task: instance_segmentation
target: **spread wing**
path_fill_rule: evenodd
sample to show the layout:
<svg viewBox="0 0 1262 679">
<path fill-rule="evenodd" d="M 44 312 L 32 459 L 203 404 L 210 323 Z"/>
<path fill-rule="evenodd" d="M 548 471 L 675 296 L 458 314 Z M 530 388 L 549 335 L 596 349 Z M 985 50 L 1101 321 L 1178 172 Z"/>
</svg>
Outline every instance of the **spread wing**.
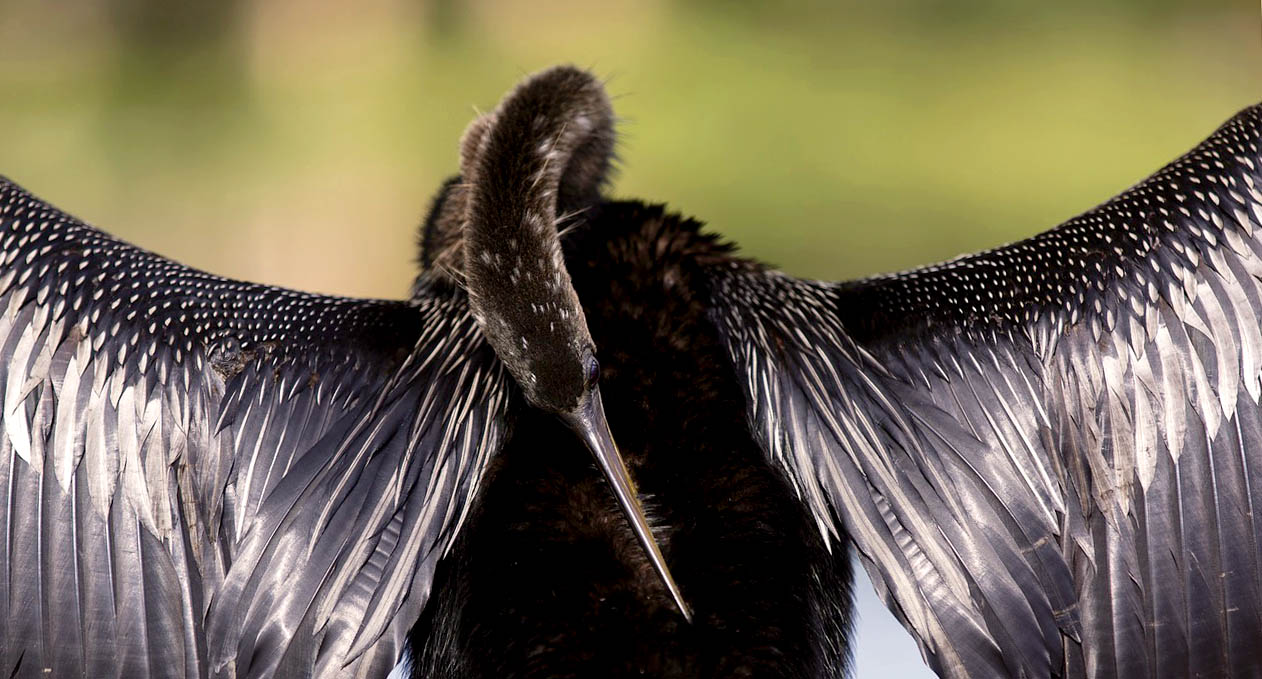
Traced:
<svg viewBox="0 0 1262 679">
<path fill-rule="evenodd" d="M 1262 575 L 1259 560 L 1262 527 L 1253 510 L 1262 506 L 1262 202 L 1259 146 L 1262 107 L 1239 113 L 1194 150 L 1114 199 L 1048 232 L 1015 244 L 918 270 L 847 284 L 818 283 L 731 265 L 713 272 L 713 314 L 748 389 L 749 414 L 768 455 L 785 469 L 827 536 L 848 532 L 890 606 L 916 636 L 933 668 L 947 676 L 1252 676 L 1262 671 Z"/>
<path fill-rule="evenodd" d="M 212 277 L 117 241 L 0 180 L 0 543 L 0 674 L 7 676 L 385 676 L 428 595 L 433 569 L 457 530 L 489 457 L 499 446 L 506 398 L 504 377 L 458 294 L 431 290 L 406 303 L 324 297 Z"/>
</svg>

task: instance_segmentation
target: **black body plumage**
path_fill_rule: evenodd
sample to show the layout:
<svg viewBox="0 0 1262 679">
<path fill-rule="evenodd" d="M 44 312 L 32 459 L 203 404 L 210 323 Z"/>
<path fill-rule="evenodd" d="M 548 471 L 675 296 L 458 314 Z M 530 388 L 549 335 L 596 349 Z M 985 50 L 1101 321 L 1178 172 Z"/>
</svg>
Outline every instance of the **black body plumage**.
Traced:
<svg viewBox="0 0 1262 679">
<path fill-rule="evenodd" d="M 424 270 L 407 302 L 346 300 L 220 279 L 118 242 L 0 179 L 0 673 L 12 676 L 383 676 L 408 648 L 418 676 L 837 676 L 844 673 L 850 585 L 844 546 L 851 540 L 878 587 L 942 676 L 1258 676 L 1262 670 L 1262 527 L 1253 510 L 1262 503 L 1262 107 L 1244 110 L 1191 152 L 1111 201 L 1049 232 L 1003 248 L 904 273 L 849 283 L 804 282 L 739 258 L 690 221 L 641 204 L 603 199 L 614 120 L 598 80 L 564 67 L 532 77 L 465 134 L 459 179 L 444 186 L 422 236 Z"/>
<path fill-rule="evenodd" d="M 701 677 L 844 677 L 850 604 L 850 564 L 847 549 L 829 550 L 785 479 L 768 464 L 746 424 L 741 390 L 708 313 L 707 265 L 734 259 L 728 248 L 697 232 L 699 224 L 637 203 L 605 203 L 591 209 L 565 240 L 566 259 L 602 360 L 606 409 L 669 561 L 695 614 L 694 625 L 683 621 L 649 567 L 599 475 L 579 444 L 554 418 L 528 408 L 513 408 L 514 430 L 491 468 L 483 491 L 460 538 L 436 575 L 434 600 L 414 632 L 417 677 L 553 677 L 638 676 Z"/>
</svg>

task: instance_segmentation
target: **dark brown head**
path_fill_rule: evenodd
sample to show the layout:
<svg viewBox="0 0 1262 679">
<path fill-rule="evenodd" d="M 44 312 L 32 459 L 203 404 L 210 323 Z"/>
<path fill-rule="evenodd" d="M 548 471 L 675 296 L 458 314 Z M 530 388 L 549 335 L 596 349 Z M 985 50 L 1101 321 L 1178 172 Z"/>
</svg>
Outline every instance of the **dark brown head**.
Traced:
<svg viewBox="0 0 1262 679">
<path fill-rule="evenodd" d="M 557 226 L 600 199 L 600 190 L 611 162 L 614 140 L 612 107 L 601 83 L 591 74 L 572 67 L 556 67 L 528 78 L 506 97 L 494 111 L 473 121 L 461 143 L 461 178 L 446 185 L 427 221 L 422 262 L 449 270 L 464 283 L 472 312 L 489 342 L 532 406 L 559 415 L 592 451 L 645 550 L 686 617 L 688 612 L 659 552 L 606 422 L 598 382 L 600 372 L 584 313 L 565 266 Z"/>
<path fill-rule="evenodd" d="M 531 77 L 512 91 L 494 111 L 478 118 L 469 127 L 461 142 L 461 176 L 445 185 L 428 217 L 422 237 L 422 265 L 433 274 L 447 274 L 464 283 L 472 310 L 493 347 L 533 406 L 558 413 L 574 409 L 600 373 L 582 310 L 562 258 L 557 226 L 598 200 L 614 146 L 613 116 L 609 101 L 598 79 L 574 67 L 557 67 Z"/>
</svg>

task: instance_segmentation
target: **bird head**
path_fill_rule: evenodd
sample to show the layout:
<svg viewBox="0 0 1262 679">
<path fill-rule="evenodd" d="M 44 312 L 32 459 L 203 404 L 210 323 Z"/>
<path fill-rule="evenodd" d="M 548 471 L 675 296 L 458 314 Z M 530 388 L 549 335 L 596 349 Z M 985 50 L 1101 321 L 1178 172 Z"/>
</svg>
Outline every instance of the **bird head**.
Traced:
<svg viewBox="0 0 1262 679">
<path fill-rule="evenodd" d="M 581 168 L 602 164 L 586 157 L 596 153 L 607 164 L 612 145 L 612 113 L 602 86 L 588 72 L 562 66 L 529 78 L 506 97 L 495 111 L 473 122 L 462 141 L 462 172 L 468 191 L 463 242 L 463 271 L 472 309 L 489 341 L 532 405 L 561 415 L 572 411 L 595 390 L 599 369 L 581 305 L 565 267 L 558 232 L 562 190 L 572 194 L 598 192 L 603 173 L 569 172 L 571 164 Z"/>
<path fill-rule="evenodd" d="M 515 380 L 529 405 L 557 415 L 582 439 L 596 459 L 648 557 L 685 617 L 690 615 L 649 528 L 633 484 L 615 444 L 604 413 L 599 386 L 600 368 L 581 304 L 565 266 L 558 228 L 597 200 L 612 157 L 614 142 L 612 107 L 600 81 L 590 74 L 574 67 L 556 67 L 526 79 L 491 112 L 473 121 L 461 142 L 461 178 L 447 187 L 429 218 L 426 231 L 438 231 L 439 252 L 422 255 L 437 262 L 458 262 L 472 312 L 489 344 Z M 451 237 L 451 230 L 459 228 L 460 238 Z"/>
</svg>

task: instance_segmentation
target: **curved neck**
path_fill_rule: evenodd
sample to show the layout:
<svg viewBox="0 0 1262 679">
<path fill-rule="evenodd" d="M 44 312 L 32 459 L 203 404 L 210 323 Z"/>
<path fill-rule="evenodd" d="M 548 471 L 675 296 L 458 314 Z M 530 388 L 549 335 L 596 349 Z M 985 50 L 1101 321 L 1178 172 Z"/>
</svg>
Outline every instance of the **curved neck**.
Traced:
<svg viewBox="0 0 1262 679">
<path fill-rule="evenodd" d="M 613 141 L 611 108 L 601 85 L 591 74 L 569 67 L 548 70 L 526 81 L 509 95 L 494 112 L 474 123 L 463 142 L 462 169 L 467 190 L 463 239 L 465 280 L 473 312 L 500 358 L 530 395 L 534 380 L 560 380 L 553 385 L 568 393 L 578 376 L 561 364 L 558 354 L 580 352 L 592 345 L 581 307 L 564 264 L 557 227 L 559 207 L 596 197 L 609 162 Z"/>
</svg>

